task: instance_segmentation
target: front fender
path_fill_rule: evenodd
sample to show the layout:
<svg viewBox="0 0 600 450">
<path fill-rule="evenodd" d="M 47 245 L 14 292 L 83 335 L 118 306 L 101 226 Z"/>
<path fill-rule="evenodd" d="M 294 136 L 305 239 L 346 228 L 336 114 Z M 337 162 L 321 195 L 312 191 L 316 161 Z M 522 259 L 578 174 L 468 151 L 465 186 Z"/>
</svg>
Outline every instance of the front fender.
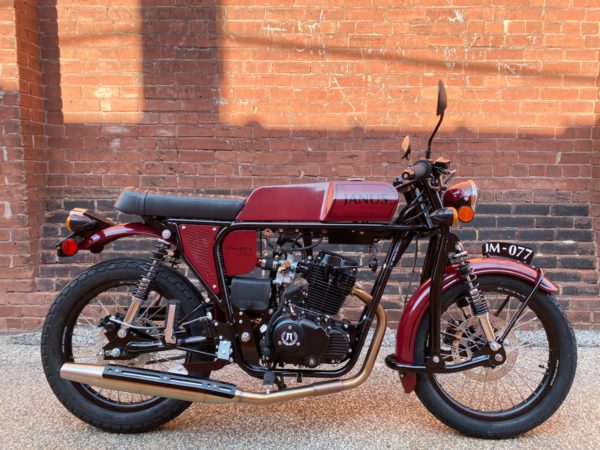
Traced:
<svg viewBox="0 0 600 450">
<path fill-rule="evenodd" d="M 148 225 L 137 222 L 133 222 L 131 223 L 119 224 L 108 227 L 94 233 L 79 243 L 79 249 L 88 250 L 94 253 L 101 252 L 104 246 L 115 240 L 131 236 L 140 235 L 158 238 L 161 237 L 160 233 L 155 229 Z"/>
<path fill-rule="evenodd" d="M 414 364 L 414 351 L 416 335 L 422 319 L 430 305 L 430 288 L 431 278 L 420 286 L 407 303 L 399 322 L 396 338 L 396 361 L 405 364 Z M 537 280 L 537 271 L 532 267 L 513 260 L 497 257 L 485 257 L 470 260 L 471 266 L 477 276 L 490 275 L 501 275 L 517 277 L 534 285 Z M 446 267 L 443 280 L 442 293 L 463 279 L 457 265 L 451 265 Z M 416 373 L 405 373 L 401 380 L 406 393 L 412 392 L 416 384 Z M 558 287 L 544 276 L 539 288 L 547 293 L 554 293 L 558 291 Z"/>
</svg>

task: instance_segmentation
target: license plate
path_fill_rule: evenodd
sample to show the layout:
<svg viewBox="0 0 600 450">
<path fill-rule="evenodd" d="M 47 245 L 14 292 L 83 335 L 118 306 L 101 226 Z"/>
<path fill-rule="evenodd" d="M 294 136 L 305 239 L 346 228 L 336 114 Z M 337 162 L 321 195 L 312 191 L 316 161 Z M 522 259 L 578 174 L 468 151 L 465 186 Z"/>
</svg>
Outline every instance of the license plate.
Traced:
<svg viewBox="0 0 600 450">
<path fill-rule="evenodd" d="M 534 251 L 530 248 L 519 244 L 502 242 L 487 242 L 482 245 L 482 253 L 486 256 L 500 256 L 520 261 L 526 264 L 530 264 L 534 256 Z"/>
</svg>

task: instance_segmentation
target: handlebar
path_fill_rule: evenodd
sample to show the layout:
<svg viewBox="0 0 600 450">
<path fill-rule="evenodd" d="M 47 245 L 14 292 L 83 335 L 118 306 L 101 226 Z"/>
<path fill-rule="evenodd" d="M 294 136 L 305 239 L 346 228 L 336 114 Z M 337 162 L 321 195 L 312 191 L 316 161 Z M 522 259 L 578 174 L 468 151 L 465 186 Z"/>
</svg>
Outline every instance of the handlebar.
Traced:
<svg viewBox="0 0 600 450">
<path fill-rule="evenodd" d="M 402 179 L 407 180 L 420 180 L 420 179 L 430 175 L 432 171 L 432 164 L 430 160 L 419 160 L 413 164 L 402 173 Z"/>
</svg>

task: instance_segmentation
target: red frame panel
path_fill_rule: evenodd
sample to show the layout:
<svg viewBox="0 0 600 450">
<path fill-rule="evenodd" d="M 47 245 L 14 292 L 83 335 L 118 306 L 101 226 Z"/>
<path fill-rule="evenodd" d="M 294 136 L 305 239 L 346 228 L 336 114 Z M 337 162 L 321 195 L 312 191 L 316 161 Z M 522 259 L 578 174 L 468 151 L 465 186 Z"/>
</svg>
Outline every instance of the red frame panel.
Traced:
<svg viewBox="0 0 600 450">
<path fill-rule="evenodd" d="M 224 239 L 222 245 L 222 252 L 226 274 L 230 276 L 240 275 L 250 273 L 257 265 L 257 233 L 253 230 L 240 230 L 229 233 Z"/>
<path fill-rule="evenodd" d="M 220 292 L 214 257 L 213 248 L 215 238 L 219 231 L 218 227 L 207 225 L 184 224 L 179 226 L 179 231 L 184 254 L 208 287 L 216 294 Z"/>
</svg>

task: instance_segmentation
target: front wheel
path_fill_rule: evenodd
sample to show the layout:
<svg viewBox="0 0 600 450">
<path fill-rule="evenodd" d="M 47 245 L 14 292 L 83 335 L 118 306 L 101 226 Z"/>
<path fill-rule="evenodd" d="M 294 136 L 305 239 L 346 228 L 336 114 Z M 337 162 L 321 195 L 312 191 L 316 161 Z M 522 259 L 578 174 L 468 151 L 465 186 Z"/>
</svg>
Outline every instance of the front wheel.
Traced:
<svg viewBox="0 0 600 450">
<path fill-rule="evenodd" d="M 453 374 L 418 374 L 416 393 L 426 408 L 441 421 L 464 434 L 481 438 L 510 438 L 533 429 L 549 418 L 560 406 L 569 392 L 576 370 L 576 343 L 572 327 L 554 297 L 539 290 L 529 302 L 525 310 L 504 342 L 506 361 L 496 368 L 480 367 Z M 465 285 L 455 285 L 443 294 L 440 344 L 442 357 L 447 365 L 459 364 L 469 360 L 486 342 L 479 320 L 471 314 L 465 299 L 467 291 Z M 490 308 L 490 320 L 497 336 L 501 335 L 520 305 L 532 291 L 532 286 L 518 279 L 504 276 L 482 276 L 477 280 Z M 425 315 L 420 326 L 415 344 L 416 363 L 423 365 L 429 344 L 429 315 Z"/>
</svg>

